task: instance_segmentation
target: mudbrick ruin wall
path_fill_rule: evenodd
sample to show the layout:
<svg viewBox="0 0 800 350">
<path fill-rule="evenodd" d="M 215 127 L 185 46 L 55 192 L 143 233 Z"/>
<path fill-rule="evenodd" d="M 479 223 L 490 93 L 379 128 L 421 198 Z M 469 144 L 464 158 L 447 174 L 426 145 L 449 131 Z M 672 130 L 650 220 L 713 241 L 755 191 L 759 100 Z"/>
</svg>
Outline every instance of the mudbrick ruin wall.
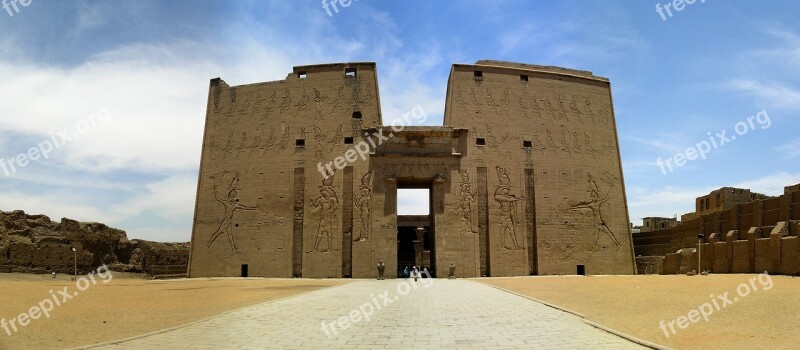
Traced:
<svg viewBox="0 0 800 350">
<path fill-rule="evenodd" d="M 73 273 L 75 261 L 71 248 L 75 247 L 77 251 L 77 265 L 78 273 L 86 273 L 106 263 L 113 271 L 136 272 L 161 273 L 163 267 L 170 266 L 172 274 L 178 272 L 182 269 L 185 274 L 189 253 L 189 243 L 162 243 L 139 240 L 129 240 L 125 231 L 109 227 L 100 223 L 80 222 L 64 218 L 59 222 L 54 222 L 44 215 L 30 215 L 20 211 L 6 212 L 0 211 L 0 272 L 49 273 L 53 271 L 60 273 Z"/>
<path fill-rule="evenodd" d="M 698 235 L 703 233 L 704 239 L 700 245 L 701 271 L 709 270 L 713 273 L 760 273 L 766 271 L 771 274 L 800 275 L 800 190 L 787 193 L 779 197 L 755 201 L 735 206 L 731 209 L 685 221 L 679 226 L 670 229 L 634 234 L 634 247 L 637 258 L 638 272 L 643 273 L 683 274 L 693 270 L 698 271 Z"/>
</svg>

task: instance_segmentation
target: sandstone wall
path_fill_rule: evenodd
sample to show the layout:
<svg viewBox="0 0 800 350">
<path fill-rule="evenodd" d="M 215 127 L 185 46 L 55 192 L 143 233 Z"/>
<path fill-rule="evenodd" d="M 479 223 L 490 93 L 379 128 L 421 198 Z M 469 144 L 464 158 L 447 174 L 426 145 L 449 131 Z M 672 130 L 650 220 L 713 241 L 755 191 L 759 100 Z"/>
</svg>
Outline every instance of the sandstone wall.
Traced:
<svg viewBox="0 0 800 350">
<path fill-rule="evenodd" d="M 587 274 L 634 274 L 633 251 L 610 86 L 608 80 L 583 71 L 491 61 L 480 61 L 473 65 L 454 65 L 450 76 L 444 123 L 449 127 L 469 129 L 466 154 L 460 166 L 479 176 L 478 187 L 485 186 L 488 196 L 485 213 L 479 213 L 479 220 L 486 222 L 481 228 L 479 245 L 488 247 L 479 259 L 491 262 L 481 264 L 492 277 L 531 274 L 575 274 L 577 265 L 584 265 Z M 507 190 L 510 195 L 524 199 L 517 203 L 519 225 L 515 230 L 521 246 L 508 247 L 508 220 L 503 201 Z"/>
<path fill-rule="evenodd" d="M 578 265 L 584 265 L 587 274 L 635 272 L 609 82 L 585 72 L 484 61 L 474 65 L 454 65 L 449 81 L 444 126 L 408 127 L 400 133 L 382 124 L 375 63 L 346 63 L 296 67 L 285 80 L 232 87 L 219 79 L 211 80 L 193 230 L 190 276 L 341 277 L 375 277 L 377 261 L 385 261 L 388 277 L 397 269 L 397 188 L 417 187 L 431 190 L 430 227 L 433 241 L 430 259 L 442 276 L 452 262 L 458 277 L 577 273 Z M 354 150 L 362 141 L 371 143 L 368 157 L 344 164 L 335 174 L 318 171 L 329 162 Z M 483 72 L 481 79 L 473 79 L 475 69 Z M 375 134 L 387 136 L 386 141 L 373 138 Z"/>
</svg>

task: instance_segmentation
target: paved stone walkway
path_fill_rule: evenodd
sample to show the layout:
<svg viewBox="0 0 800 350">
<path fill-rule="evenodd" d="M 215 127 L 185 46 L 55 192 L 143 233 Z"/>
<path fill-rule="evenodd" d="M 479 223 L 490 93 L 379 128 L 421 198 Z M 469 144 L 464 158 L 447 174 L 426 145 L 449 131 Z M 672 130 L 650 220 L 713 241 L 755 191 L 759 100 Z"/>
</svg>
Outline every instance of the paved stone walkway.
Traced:
<svg viewBox="0 0 800 350">
<path fill-rule="evenodd" d="M 617 349 L 640 348 L 637 344 L 587 325 L 578 317 L 473 281 L 437 279 L 413 283 L 409 280 L 359 281 L 275 302 L 262 304 L 179 329 L 103 348 L 106 349 L 406 349 L 533 349 Z"/>
</svg>

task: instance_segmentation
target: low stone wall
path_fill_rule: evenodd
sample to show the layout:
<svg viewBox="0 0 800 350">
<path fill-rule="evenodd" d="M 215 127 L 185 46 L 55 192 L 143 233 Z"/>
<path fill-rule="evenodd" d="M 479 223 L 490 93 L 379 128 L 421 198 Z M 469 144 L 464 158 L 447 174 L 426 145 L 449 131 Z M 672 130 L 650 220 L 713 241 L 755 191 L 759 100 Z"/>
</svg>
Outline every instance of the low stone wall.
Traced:
<svg viewBox="0 0 800 350">
<path fill-rule="evenodd" d="M 53 271 L 60 273 L 73 273 L 76 257 L 78 273 L 84 274 L 106 263 L 114 271 L 139 272 L 146 272 L 149 265 L 179 265 L 188 266 L 189 243 L 162 243 L 139 240 L 128 240 L 125 231 L 112 228 L 100 223 L 84 223 L 64 218 L 59 222 L 54 222 L 44 215 L 28 215 L 22 211 L 4 212 L 0 211 L 0 272 L 49 273 Z M 76 247 L 77 254 L 72 252 L 71 247 Z"/>
<path fill-rule="evenodd" d="M 768 238 L 760 238 L 765 235 L 765 230 L 751 228 L 747 234 L 747 239 L 733 239 L 738 236 L 733 231 L 726 235 L 726 240 L 722 242 L 716 241 L 716 236 L 712 237 L 711 242 L 700 244 L 701 266 L 698 270 L 697 248 L 685 248 L 675 253 L 664 255 L 663 274 L 684 274 L 690 271 L 710 271 L 714 273 L 761 273 L 766 271 L 770 274 L 800 275 L 800 238 L 796 235 L 790 236 L 795 223 L 785 222 L 778 222 L 768 233 Z"/>
<path fill-rule="evenodd" d="M 663 274 L 663 269 L 665 257 L 663 256 L 639 256 L 635 258 L 637 269 L 637 274 L 641 275 L 648 274 Z"/>
</svg>

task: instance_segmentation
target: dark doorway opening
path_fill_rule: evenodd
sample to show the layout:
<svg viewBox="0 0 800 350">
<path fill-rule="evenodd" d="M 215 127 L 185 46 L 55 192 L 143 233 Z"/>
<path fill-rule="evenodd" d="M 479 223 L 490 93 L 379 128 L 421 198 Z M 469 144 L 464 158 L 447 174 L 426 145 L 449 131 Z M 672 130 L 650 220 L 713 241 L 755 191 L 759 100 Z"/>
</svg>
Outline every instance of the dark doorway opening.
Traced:
<svg viewBox="0 0 800 350">
<path fill-rule="evenodd" d="M 585 265 L 577 265 L 577 275 L 585 276 L 586 275 L 585 270 Z"/>
<path fill-rule="evenodd" d="M 398 251 L 397 255 L 398 259 L 398 277 L 409 277 L 407 276 L 403 276 L 403 272 L 406 268 L 410 268 L 416 264 L 416 257 L 414 244 L 414 240 L 416 240 L 416 227 L 410 226 L 399 226 L 397 239 L 398 243 Z"/>
<path fill-rule="evenodd" d="M 248 264 L 242 264 L 241 267 L 241 277 L 249 277 L 249 268 Z"/>
</svg>

